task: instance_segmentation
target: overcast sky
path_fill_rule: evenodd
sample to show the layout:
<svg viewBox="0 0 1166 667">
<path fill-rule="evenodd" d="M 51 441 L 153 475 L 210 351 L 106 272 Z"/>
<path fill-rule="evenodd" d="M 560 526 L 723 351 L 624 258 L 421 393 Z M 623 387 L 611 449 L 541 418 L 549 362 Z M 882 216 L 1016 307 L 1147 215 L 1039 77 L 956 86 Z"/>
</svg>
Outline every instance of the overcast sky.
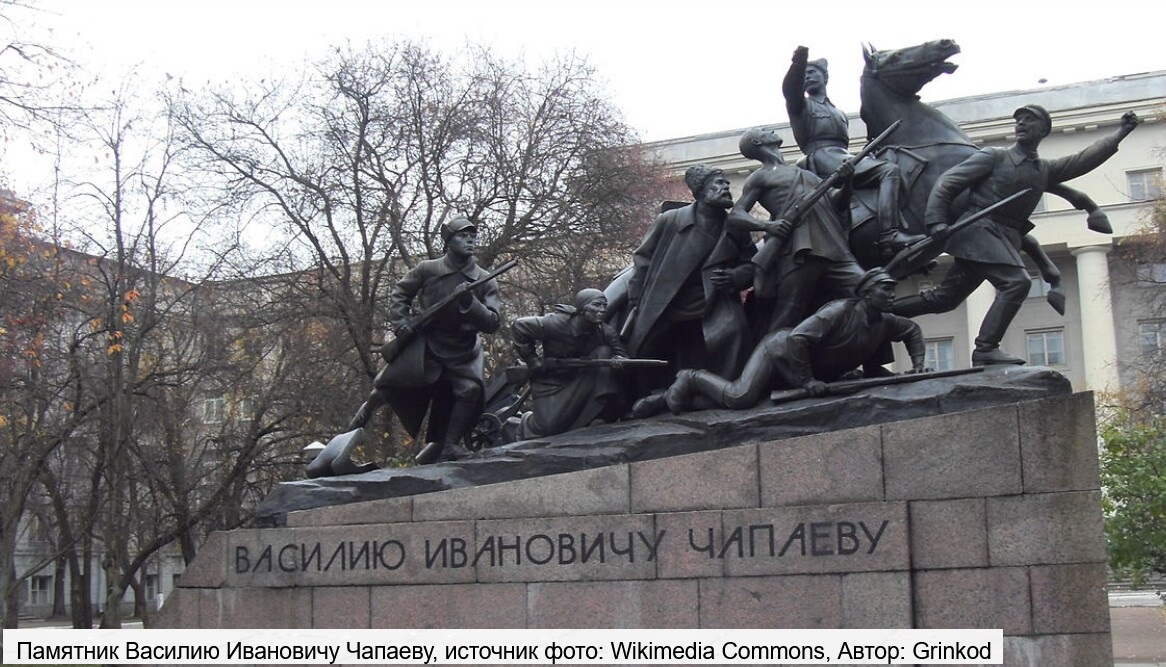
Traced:
<svg viewBox="0 0 1166 667">
<path fill-rule="evenodd" d="M 559 50 L 582 53 L 597 67 L 614 100 L 645 141 L 785 121 L 779 86 L 794 47 L 801 43 L 830 61 L 829 95 L 843 110 L 857 112 L 862 42 L 869 41 L 879 48 L 896 48 L 938 38 L 954 38 L 963 48 L 958 71 L 925 87 L 922 97 L 932 100 L 1082 81 L 1166 68 L 1166 2 L 1051 2 L 1028 0 L 1005 2 L 820 1 L 758 0 L 409 0 L 39 0 L 38 31 L 52 30 L 49 40 L 90 70 L 115 74 L 137 64 L 182 77 L 189 89 L 208 81 L 238 80 L 296 66 L 334 44 L 387 37 L 421 37 L 442 48 L 455 49 L 469 41 L 537 61 Z"/>
</svg>

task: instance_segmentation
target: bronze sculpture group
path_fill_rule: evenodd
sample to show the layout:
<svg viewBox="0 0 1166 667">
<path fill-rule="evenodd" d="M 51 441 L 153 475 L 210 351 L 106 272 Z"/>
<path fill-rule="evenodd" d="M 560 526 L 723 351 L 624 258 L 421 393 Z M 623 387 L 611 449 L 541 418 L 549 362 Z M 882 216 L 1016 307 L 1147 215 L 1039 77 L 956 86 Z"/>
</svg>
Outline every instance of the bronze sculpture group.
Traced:
<svg viewBox="0 0 1166 667">
<path fill-rule="evenodd" d="M 1117 131 L 1077 154 L 1052 160 L 1038 157 L 1037 148 L 1053 127 L 1049 113 L 1035 103 L 1015 111 L 1016 142 L 1009 148 L 979 150 L 955 124 L 913 94 L 930 80 L 956 68 L 945 59 L 960 49 L 944 39 L 892 52 L 865 50 L 861 114 L 874 141 L 858 155 L 849 154 L 849 119 L 826 97 L 827 65 L 798 46 L 782 85 L 793 135 L 806 160 L 795 166 L 784 161 L 775 131 L 757 127 L 741 135 L 740 154 L 762 164 L 745 179 L 741 196 L 734 200 L 726 174 L 709 165 L 690 166 L 684 177 L 694 201 L 659 214 L 634 253 L 630 273 L 603 292 L 589 288 L 545 315 L 517 318 L 511 326 L 514 350 L 522 365 L 508 376 L 529 386 L 530 411 L 516 420 L 518 439 L 552 435 L 602 422 L 713 407 L 740 409 L 756 406 L 771 389 L 793 388 L 818 397 L 837 379 L 889 375 L 892 341 L 904 343 L 915 373 L 925 372 L 923 334 L 910 317 L 954 309 L 985 279 L 998 291 L 976 339 L 972 366 L 1024 363 L 998 347 L 1031 284 L 1019 253 L 1029 254 L 1053 288 L 1049 301 L 1063 313 L 1058 271 L 1031 236 L 1029 219 L 1044 192 L 1058 194 L 1089 213 L 1089 229 L 1109 233 L 1108 222 L 1090 198 L 1061 184 L 1101 165 L 1139 122 L 1128 112 Z M 417 464 L 469 457 L 463 442 L 483 413 L 484 367 L 480 337 L 501 327 L 496 277 L 474 263 L 475 222 L 457 217 L 442 227 L 445 256 L 420 263 L 398 282 L 391 296 L 390 322 L 397 339 L 372 392 L 349 425 L 350 433 L 363 428 L 376 408 L 388 402 L 414 438 L 428 413 L 428 431 Z M 938 287 L 895 299 L 895 282 L 943 249 L 955 262 Z M 310 477 L 359 471 L 343 455 L 315 465 Z M 619 318 L 609 322 L 608 297 L 615 291 L 627 302 Z M 955 219 L 974 214 L 980 218 L 953 231 Z M 908 188 L 901 175 L 908 168 L 914 175 Z M 769 219 L 750 214 L 757 203 Z M 352 444 L 338 435 L 336 451 Z"/>
</svg>

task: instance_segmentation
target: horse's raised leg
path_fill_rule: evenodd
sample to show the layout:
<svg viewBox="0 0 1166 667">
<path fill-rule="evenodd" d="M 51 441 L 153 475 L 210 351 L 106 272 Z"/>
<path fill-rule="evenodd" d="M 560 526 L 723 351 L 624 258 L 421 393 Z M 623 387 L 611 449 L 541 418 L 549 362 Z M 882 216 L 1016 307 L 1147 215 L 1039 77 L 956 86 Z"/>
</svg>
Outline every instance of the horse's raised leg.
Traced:
<svg viewBox="0 0 1166 667">
<path fill-rule="evenodd" d="M 1106 234 L 1112 234 L 1113 230 L 1107 216 L 1093 200 L 1085 193 L 1062 184 L 1056 184 L 1049 187 L 1046 191 L 1064 199 L 1072 205 L 1075 209 L 1087 211 L 1087 225 L 1090 230 Z"/>
<path fill-rule="evenodd" d="M 1066 298 L 1061 283 L 1061 274 L 1059 270 L 1040 245 L 1036 238 L 1029 234 L 1023 237 L 1021 245 L 1023 250 L 1033 261 L 1037 266 L 1043 280 L 1051 286 L 1046 298 L 1047 302 L 1061 315 L 1064 315 Z"/>
</svg>

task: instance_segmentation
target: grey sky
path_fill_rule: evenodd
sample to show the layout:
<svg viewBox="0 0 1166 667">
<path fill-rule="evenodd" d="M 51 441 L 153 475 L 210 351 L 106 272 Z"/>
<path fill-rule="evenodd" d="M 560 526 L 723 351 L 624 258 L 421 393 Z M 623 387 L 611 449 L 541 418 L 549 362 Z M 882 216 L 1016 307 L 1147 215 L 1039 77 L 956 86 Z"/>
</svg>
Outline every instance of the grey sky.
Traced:
<svg viewBox="0 0 1166 667">
<path fill-rule="evenodd" d="M 828 57 L 831 71 L 829 94 L 842 109 L 857 112 L 857 78 L 861 69 L 861 42 L 888 49 L 946 37 L 961 43 L 960 70 L 929 85 L 922 94 L 932 100 L 1008 90 L 1060 84 L 1166 68 L 1161 2 L 915 2 L 906 0 L 806 2 L 746 0 L 584 0 L 41 0 L 50 11 L 40 17 L 38 29 L 52 29 L 52 40 L 88 68 L 114 74 L 135 63 L 183 77 L 188 86 L 294 68 L 332 44 L 391 36 L 423 37 L 438 47 L 454 49 L 468 41 L 492 45 L 504 53 L 538 60 L 559 49 L 580 52 L 597 66 L 614 99 L 646 141 L 785 120 L 778 86 L 796 44 L 809 45 L 812 57 Z"/>
</svg>

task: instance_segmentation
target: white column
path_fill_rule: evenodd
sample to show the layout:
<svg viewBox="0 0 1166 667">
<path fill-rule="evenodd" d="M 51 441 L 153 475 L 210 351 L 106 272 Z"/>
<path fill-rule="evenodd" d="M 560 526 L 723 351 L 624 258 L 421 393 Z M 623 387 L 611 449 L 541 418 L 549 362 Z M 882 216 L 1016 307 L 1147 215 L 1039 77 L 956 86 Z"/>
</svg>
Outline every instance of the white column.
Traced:
<svg viewBox="0 0 1166 667">
<path fill-rule="evenodd" d="M 969 350 L 974 350 L 975 340 L 978 335 L 981 325 L 996 296 L 996 290 L 988 281 L 984 281 L 965 301 Z"/>
<path fill-rule="evenodd" d="M 1079 289 L 1080 313 L 1084 359 L 1085 389 L 1098 391 L 1115 390 L 1119 387 L 1117 367 L 1117 346 L 1107 256 L 1111 250 L 1110 245 L 1095 245 L 1072 250 L 1071 254 L 1076 257 Z"/>
</svg>

